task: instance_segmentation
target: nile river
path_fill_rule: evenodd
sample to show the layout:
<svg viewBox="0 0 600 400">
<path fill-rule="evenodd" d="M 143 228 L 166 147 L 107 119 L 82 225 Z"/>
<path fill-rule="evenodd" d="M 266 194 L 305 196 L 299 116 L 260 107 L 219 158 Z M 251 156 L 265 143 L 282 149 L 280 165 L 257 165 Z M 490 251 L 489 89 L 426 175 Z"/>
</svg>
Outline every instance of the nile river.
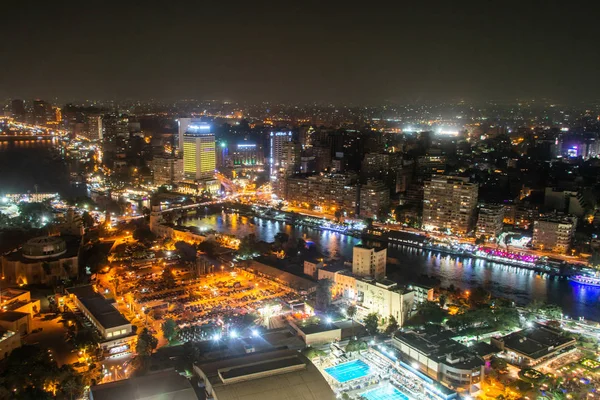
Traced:
<svg viewBox="0 0 600 400">
<path fill-rule="evenodd" d="M 587 319 L 600 321 L 600 309 L 598 305 L 600 298 L 600 288 L 586 286 L 563 280 L 546 279 L 533 272 L 483 260 L 452 256 L 430 251 L 424 251 L 409 247 L 391 245 L 388 250 L 388 256 L 397 261 L 388 265 L 388 275 L 400 276 L 409 280 L 412 275 L 427 275 L 440 279 L 442 286 L 452 285 L 465 289 L 482 286 L 488 290 L 495 296 L 511 299 L 519 305 L 526 305 L 534 299 L 556 304 L 562 307 L 565 314 L 571 318 L 583 316 Z M 283 231 L 290 235 L 291 240 L 302 238 L 312 240 L 321 252 L 330 257 L 341 258 L 351 260 L 353 246 L 359 243 L 360 239 L 328 231 L 320 231 L 304 227 L 295 227 L 286 223 L 231 214 L 208 214 L 201 218 L 185 220 L 184 225 L 202 227 L 242 237 L 254 232 L 259 240 L 271 242 L 279 231 Z"/>
</svg>

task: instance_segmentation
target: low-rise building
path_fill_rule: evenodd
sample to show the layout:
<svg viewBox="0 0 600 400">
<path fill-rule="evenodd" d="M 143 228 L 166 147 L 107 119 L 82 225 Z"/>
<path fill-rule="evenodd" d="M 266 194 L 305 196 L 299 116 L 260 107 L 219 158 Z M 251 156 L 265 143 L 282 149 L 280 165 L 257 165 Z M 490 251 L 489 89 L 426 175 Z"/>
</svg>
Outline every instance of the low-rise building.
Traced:
<svg viewBox="0 0 600 400">
<path fill-rule="evenodd" d="M 301 277 L 275 267 L 256 260 L 249 260 L 239 264 L 239 266 L 246 271 L 253 274 L 273 281 L 290 289 L 299 294 L 308 294 L 316 291 L 317 283 L 309 279 Z"/>
<path fill-rule="evenodd" d="M 320 260 L 305 260 L 304 263 L 304 274 L 313 278 L 317 278 L 317 271 L 322 268 L 323 268 L 324 264 L 322 259 L 318 259 Z"/>
<path fill-rule="evenodd" d="M 576 349 L 576 339 L 565 336 L 563 331 L 539 324 L 537 324 L 532 328 L 512 333 L 503 337 L 492 338 L 490 343 L 505 353 L 511 363 L 519 365 L 523 367 L 532 367 L 552 359 L 566 352 L 571 351 Z"/>
<path fill-rule="evenodd" d="M 31 294 L 29 291 L 15 288 L 9 288 L 0 290 L 0 302 L 2 305 L 2 309 L 0 312 L 5 311 L 15 311 L 29 314 L 32 317 L 41 311 L 41 304 L 39 299 L 31 299 Z"/>
<path fill-rule="evenodd" d="M 151 373 L 142 376 L 98 385 L 90 387 L 90 400 L 116 400 L 120 399 L 135 400 L 198 400 L 199 398 L 196 393 L 189 380 L 172 369 L 170 370 Z"/>
<path fill-rule="evenodd" d="M 330 343 L 341 340 L 341 336 L 342 332 L 341 328 L 333 323 L 324 323 L 310 324 L 304 326 L 296 321 L 293 320 L 289 321 L 290 325 L 296 332 L 300 338 L 304 341 L 307 346 Z"/>
<path fill-rule="evenodd" d="M 349 300 L 354 300 L 356 297 L 356 278 L 352 275 L 351 271 L 347 270 L 344 266 L 328 266 L 318 270 L 318 280 L 324 279 L 328 279 L 332 281 L 331 291 L 332 299 L 343 298 Z"/>
<path fill-rule="evenodd" d="M 72 238 L 66 239 L 61 237 L 50 236 L 46 237 L 39 237 L 28 240 L 21 248 L 2 256 L 2 273 L 8 283 L 21 285 L 30 284 L 53 284 L 65 279 L 77 278 L 78 274 L 78 258 L 80 239 Z"/>
<path fill-rule="evenodd" d="M 7 358 L 14 349 L 21 347 L 21 342 L 19 334 L 13 331 L 7 330 L 0 328 L 0 360 Z"/>
<path fill-rule="evenodd" d="M 356 280 L 357 299 L 357 315 L 358 319 L 362 319 L 367 315 L 371 313 L 377 313 L 382 318 L 394 317 L 400 326 L 403 326 L 408 317 L 409 310 L 412 310 L 414 302 L 414 291 L 406 288 L 399 287 L 396 283 L 386 279 L 380 280 L 376 280 L 363 278 Z"/>
<path fill-rule="evenodd" d="M 467 347 L 453 340 L 454 332 L 446 330 L 438 330 L 434 331 L 430 328 L 419 331 L 397 331 L 392 338 L 392 345 L 397 348 L 405 359 L 410 360 L 412 366 L 434 379 L 451 388 L 473 394 L 479 391 L 484 377 L 485 360 L 477 355 L 469 351 Z"/>
<path fill-rule="evenodd" d="M 570 249 L 575 232 L 576 224 L 576 217 L 548 217 L 539 219 L 534 222 L 532 245 L 534 249 L 544 250 L 562 254 L 567 253 Z"/>
<path fill-rule="evenodd" d="M 30 314 L 24 312 L 12 311 L 7 311 L 0 314 L 0 327 L 1 327 L 7 330 L 19 333 L 21 335 L 25 335 L 31 332 L 32 328 L 31 323 L 32 318 Z"/>
<path fill-rule="evenodd" d="M 92 285 L 67 288 L 66 291 L 76 308 L 83 313 L 86 317 L 98 331 L 103 340 L 100 344 L 103 349 L 112 355 L 129 352 L 132 342 L 135 337 L 132 331 L 132 325 L 109 301 L 100 294 L 95 291 Z"/>
<path fill-rule="evenodd" d="M 418 284 L 412 284 L 408 286 L 415 292 L 414 299 L 416 303 L 423 303 L 427 301 L 434 301 L 434 288 L 430 286 L 426 285 Z"/>
<path fill-rule="evenodd" d="M 205 390 L 207 399 L 222 400 L 242 400 L 246 399 L 279 400 L 283 398 L 311 400 L 334 400 L 335 396 L 331 388 L 319 370 L 307 359 L 295 350 L 280 349 L 252 353 L 195 364 L 193 368 Z"/>
</svg>

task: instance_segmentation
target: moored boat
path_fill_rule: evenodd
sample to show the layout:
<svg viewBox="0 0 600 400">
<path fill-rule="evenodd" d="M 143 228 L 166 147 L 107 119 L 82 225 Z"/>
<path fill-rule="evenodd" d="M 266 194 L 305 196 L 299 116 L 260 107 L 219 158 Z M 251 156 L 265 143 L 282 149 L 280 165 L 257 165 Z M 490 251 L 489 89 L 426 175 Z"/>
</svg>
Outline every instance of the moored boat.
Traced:
<svg viewBox="0 0 600 400">
<path fill-rule="evenodd" d="M 569 279 L 577 283 L 592 286 L 600 287 L 600 278 L 596 277 L 581 275 L 574 275 L 576 276 L 571 276 Z"/>
</svg>

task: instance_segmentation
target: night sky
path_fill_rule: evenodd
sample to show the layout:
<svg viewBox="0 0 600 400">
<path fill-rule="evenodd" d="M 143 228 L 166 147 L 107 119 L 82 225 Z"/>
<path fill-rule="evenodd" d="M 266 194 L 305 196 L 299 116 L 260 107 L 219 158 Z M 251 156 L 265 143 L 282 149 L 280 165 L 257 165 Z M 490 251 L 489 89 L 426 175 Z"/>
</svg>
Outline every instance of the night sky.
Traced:
<svg viewBox="0 0 600 400">
<path fill-rule="evenodd" d="M 158 7 L 152 2 L 137 2 L 138 6 L 115 2 L 65 1 L 42 2 L 12 1 L 3 3 L 0 27 L 3 33 L 0 43 L 0 98 L 57 98 L 61 101 L 92 99 L 217 99 L 238 101 L 349 102 L 362 104 L 386 101 L 413 101 L 480 100 L 548 97 L 560 101 L 596 100 L 600 89 L 600 25 L 597 15 L 599 7 L 593 2 L 541 1 L 494 1 L 386 2 L 360 1 L 332 2 L 288 1 L 270 2 L 194 1 L 172 0 Z"/>
</svg>

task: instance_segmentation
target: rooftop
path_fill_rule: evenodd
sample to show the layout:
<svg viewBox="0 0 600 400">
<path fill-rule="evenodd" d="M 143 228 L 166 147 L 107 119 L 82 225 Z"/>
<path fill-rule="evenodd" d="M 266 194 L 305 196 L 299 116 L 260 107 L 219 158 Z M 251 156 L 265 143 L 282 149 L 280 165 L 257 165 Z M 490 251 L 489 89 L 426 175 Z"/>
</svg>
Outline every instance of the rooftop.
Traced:
<svg viewBox="0 0 600 400">
<path fill-rule="evenodd" d="M 283 282 L 293 289 L 300 291 L 308 291 L 315 287 L 316 287 L 316 282 L 293 274 L 270 265 L 265 264 L 264 262 L 269 262 L 264 258 L 260 258 L 261 261 L 251 260 L 246 263 L 247 266 L 258 273 L 266 275 L 277 281 Z"/>
<path fill-rule="evenodd" d="M 173 370 L 169 370 L 143 376 L 90 387 L 91 397 L 95 400 L 198 400 L 190 381 Z"/>
<path fill-rule="evenodd" d="M 29 316 L 29 314 L 28 313 L 13 311 L 5 311 L 7 312 L 0 313 L 0 320 L 4 321 L 13 322 L 17 321 L 25 317 Z"/>
<path fill-rule="evenodd" d="M 510 334 L 500 339 L 504 342 L 505 348 L 516 351 L 533 359 L 538 359 L 550 353 L 560 347 L 570 344 L 575 344 L 575 339 L 567 337 L 561 335 L 561 332 L 542 325 L 538 325 L 530 329 L 524 330 Z"/>
<path fill-rule="evenodd" d="M 304 334 L 313 334 L 317 333 L 330 331 L 335 330 L 339 330 L 340 328 L 336 325 L 333 323 L 315 323 L 317 324 L 312 324 L 304 326 L 298 324 L 298 328 L 300 328 Z"/>
<path fill-rule="evenodd" d="M 375 250 L 373 251 L 378 252 L 388 249 L 385 247 L 377 247 L 371 246 L 364 244 L 359 244 L 353 247 L 356 248 L 371 250 Z"/>
<path fill-rule="evenodd" d="M 434 329 L 432 327 L 417 331 L 409 331 L 401 332 L 399 331 L 394 334 L 394 340 L 402 342 L 424 354 L 431 359 L 451 366 L 455 368 L 470 369 L 481 367 L 484 363 L 483 359 L 479 357 L 476 353 L 471 351 L 465 346 L 457 342 L 452 339 L 455 335 L 454 331 Z"/>
<path fill-rule="evenodd" d="M 288 400 L 334 400 L 335 396 L 325 379 L 315 366 L 297 351 L 285 349 L 277 349 L 229 357 L 203 363 L 195 364 L 194 370 L 204 375 L 211 385 L 216 397 L 220 400 L 240 400 L 245 399 L 278 400 L 284 398 Z"/>
<path fill-rule="evenodd" d="M 79 300 L 102 326 L 106 329 L 126 325 L 130 323 L 112 304 L 101 295 L 95 291 L 91 285 L 82 286 L 70 288 L 68 287 L 67 292 L 76 296 Z"/>
</svg>

